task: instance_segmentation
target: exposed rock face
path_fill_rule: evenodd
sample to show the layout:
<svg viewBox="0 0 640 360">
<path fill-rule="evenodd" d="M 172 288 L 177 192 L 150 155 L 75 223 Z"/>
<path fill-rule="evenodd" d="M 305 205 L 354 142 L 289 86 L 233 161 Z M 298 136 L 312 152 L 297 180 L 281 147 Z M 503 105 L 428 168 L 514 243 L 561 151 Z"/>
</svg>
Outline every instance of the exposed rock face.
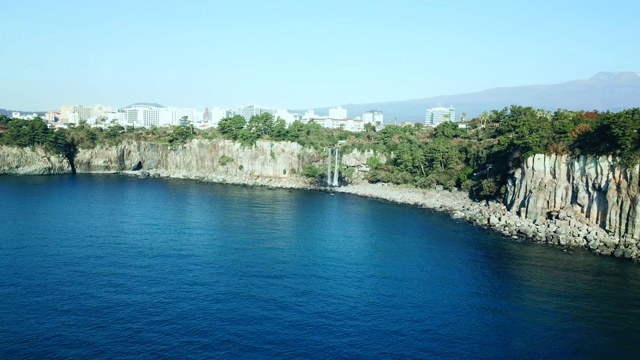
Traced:
<svg viewBox="0 0 640 360">
<path fill-rule="evenodd" d="M 42 148 L 20 148 L 0 146 L 0 174 L 29 175 L 61 174 L 72 173 L 72 167 L 68 160 L 63 155 L 55 155 L 46 153 Z"/>
<path fill-rule="evenodd" d="M 300 173 L 305 164 L 324 160 L 323 156 L 296 143 L 260 141 L 250 147 L 244 147 L 238 143 L 223 139 L 213 141 L 196 139 L 176 149 L 170 149 L 164 145 L 153 143 L 128 141 L 113 147 L 100 147 L 89 150 L 82 150 L 75 158 L 76 172 L 83 173 L 118 172 L 142 170 L 146 173 L 162 176 L 205 180 L 221 182 L 246 183 L 262 183 L 296 181 L 302 181 L 295 175 Z"/>
<path fill-rule="evenodd" d="M 639 167 L 627 168 L 621 167 L 613 157 L 574 157 L 551 155 L 535 155 L 527 160 L 523 166 L 517 170 L 508 183 L 505 200 L 507 208 L 525 218 L 533 220 L 545 218 L 550 211 L 566 209 L 582 216 L 591 223 L 596 224 L 616 236 L 640 237 L 640 198 L 638 197 Z"/>
<path fill-rule="evenodd" d="M 365 176 L 370 171 L 370 167 L 367 164 L 367 160 L 372 157 L 376 156 L 381 163 L 385 163 L 387 160 L 385 155 L 381 154 L 376 154 L 373 150 L 369 150 L 362 152 L 355 148 L 353 151 L 347 154 L 343 154 L 341 158 L 341 163 L 346 169 L 353 168 L 353 173 L 351 181 L 353 183 L 361 183 L 365 181 Z"/>
</svg>

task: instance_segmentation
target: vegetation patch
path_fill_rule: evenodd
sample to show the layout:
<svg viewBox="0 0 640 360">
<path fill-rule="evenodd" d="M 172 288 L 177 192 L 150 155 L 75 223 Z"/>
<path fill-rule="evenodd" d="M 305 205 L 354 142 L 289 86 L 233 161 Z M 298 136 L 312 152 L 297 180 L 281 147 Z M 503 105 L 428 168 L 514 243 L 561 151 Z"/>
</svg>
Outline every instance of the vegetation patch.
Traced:
<svg viewBox="0 0 640 360">
<path fill-rule="evenodd" d="M 225 166 L 233 162 L 234 161 L 233 158 L 230 157 L 226 155 L 222 155 L 219 160 L 220 167 L 221 166 Z"/>
</svg>

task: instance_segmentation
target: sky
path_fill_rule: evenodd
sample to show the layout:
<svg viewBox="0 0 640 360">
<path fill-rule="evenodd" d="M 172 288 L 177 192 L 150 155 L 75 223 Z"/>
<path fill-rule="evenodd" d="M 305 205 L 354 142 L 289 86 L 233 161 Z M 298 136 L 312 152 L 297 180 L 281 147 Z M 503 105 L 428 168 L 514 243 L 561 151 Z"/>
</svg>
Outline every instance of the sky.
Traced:
<svg viewBox="0 0 640 360">
<path fill-rule="evenodd" d="M 66 104 L 125 106 L 137 102 L 155 102 L 167 106 L 235 108 L 249 104 L 292 109 L 308 109 L 345 104 L 405 100 L 480 91 L 497 87 L 558 83 L 588 78 L 601 71 L 640 71 L 640 48 L 637 44 L 640 33 L 640 1 L 506 0 L 502 1 L 336 0 L 250 0 L 216 1 L 190 0 L 173 1 L 113 0 L 0 0 L 0 108 L 39 111 L 54 109 Z"/>
</svg>

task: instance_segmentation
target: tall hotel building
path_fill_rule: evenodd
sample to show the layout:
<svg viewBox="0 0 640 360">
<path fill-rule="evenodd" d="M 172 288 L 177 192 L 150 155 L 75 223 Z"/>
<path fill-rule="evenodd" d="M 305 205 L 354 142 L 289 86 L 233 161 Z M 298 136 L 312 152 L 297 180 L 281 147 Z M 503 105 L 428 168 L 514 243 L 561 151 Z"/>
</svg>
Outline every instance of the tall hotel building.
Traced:
<svg viewBox="0 0 640 360">
<path fill-rule="evenodd" d="M 450 121 L 455 121 L 455 108 L 451 107 L 447 108 L 439 106 L 434 108 L 428 109 L 426 111 L 425 124 L 431 126 L 436 126 L 443 122 Z"/>
</svg>

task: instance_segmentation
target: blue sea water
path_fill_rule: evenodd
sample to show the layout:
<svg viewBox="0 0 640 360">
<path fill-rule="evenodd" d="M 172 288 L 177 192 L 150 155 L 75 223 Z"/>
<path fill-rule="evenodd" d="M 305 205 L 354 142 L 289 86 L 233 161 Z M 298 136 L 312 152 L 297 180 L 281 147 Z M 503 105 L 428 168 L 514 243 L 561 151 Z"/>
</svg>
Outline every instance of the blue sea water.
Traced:
<svg viewBox="0 0 640 360">
<path fill-rule="evenodd" d="M 74 176 L 24 177 L 0 176 L 0 358 L 196 358 L 582 358 L 634 358 L 640 349 L 640 266 L 627 261 L 598 256 L 582 251 L 566 252 L 538 245 L 509 241 L 497 235 L 427 210 L 340 194 L 254 188 L 162 179 L 140 179 L 109 175 L 78 175 Z"/>
</svg>

